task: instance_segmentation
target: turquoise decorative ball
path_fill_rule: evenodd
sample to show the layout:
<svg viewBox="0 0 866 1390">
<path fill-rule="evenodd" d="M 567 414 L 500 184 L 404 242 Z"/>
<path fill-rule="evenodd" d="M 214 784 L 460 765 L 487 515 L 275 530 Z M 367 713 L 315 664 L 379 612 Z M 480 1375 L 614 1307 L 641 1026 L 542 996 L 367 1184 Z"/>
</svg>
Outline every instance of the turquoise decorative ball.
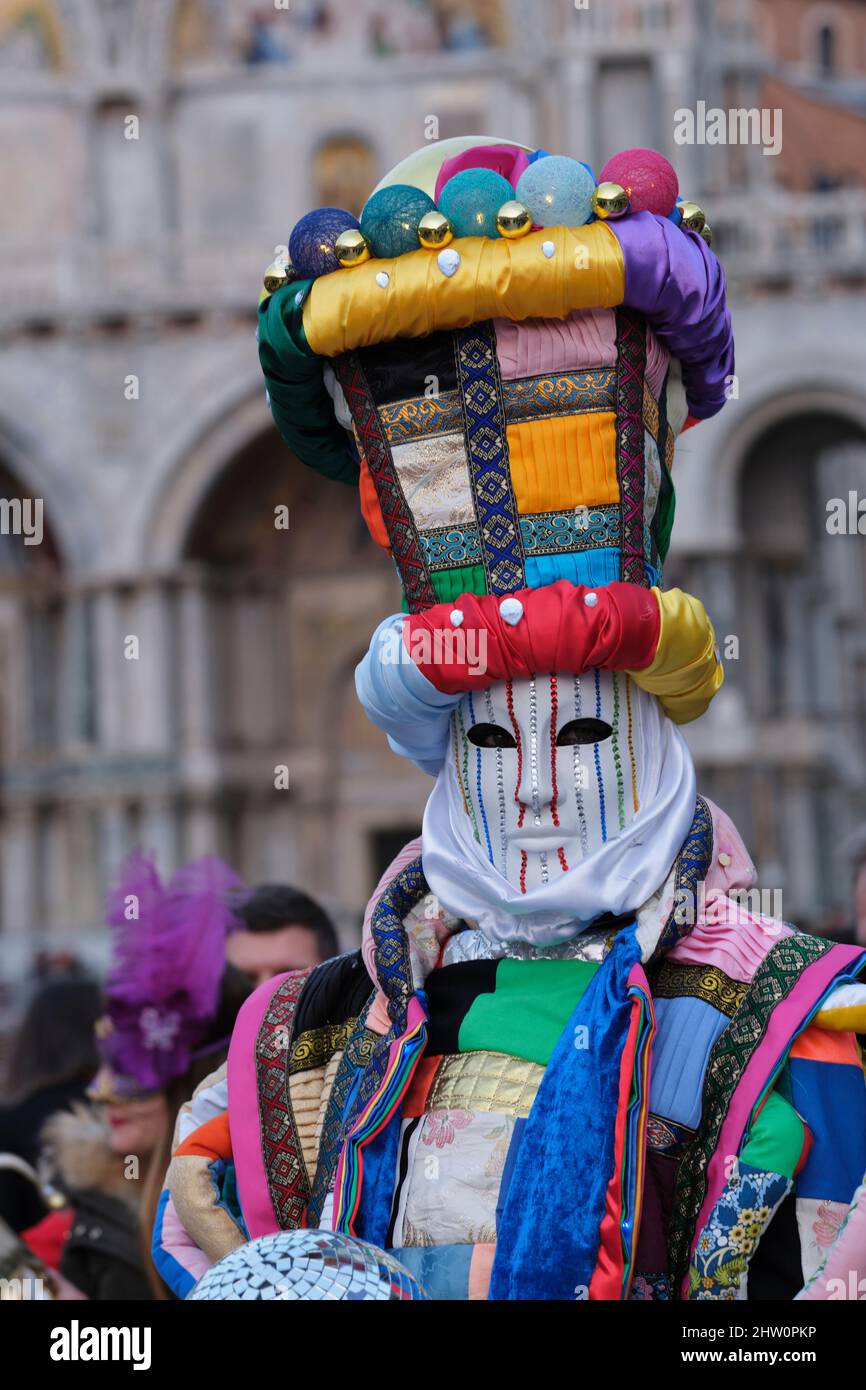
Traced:
<svg viewBox="0 0 866 1390">
<path fill-rule="evenodd" d="M 422 190 L 409 185 L 398 184 L 382 188 L 371 196 L 361 212 L 360 226 L 374 256 L 378 258 L 391 258 L 419 248 L 418 225 L 424 215 L 437 209 L 434 200 Z"/>
<path fill-rule="evenodd" d="M 568 157 L 551 155 L 535 161 L 526 168 L 518 181 L 516 195 L 530 210 L 535 224 L 544 227 L 561 226 L 580 227 L 592 219 L 592 196 L 596 181 L 585 165 Z"/>
<path fill-rule="evenodd" d="M 495 238 L 500 236 L 496 223 L 497 214 L 502 204 L 515 199 L 515 190 L 509 181 L 493 170 L 478 168 L 463 170 L 447 181 L 441 190 L 438 204 L 439 210 L 449 218 L 456 237 L 481 236 Z"/>
</svg>

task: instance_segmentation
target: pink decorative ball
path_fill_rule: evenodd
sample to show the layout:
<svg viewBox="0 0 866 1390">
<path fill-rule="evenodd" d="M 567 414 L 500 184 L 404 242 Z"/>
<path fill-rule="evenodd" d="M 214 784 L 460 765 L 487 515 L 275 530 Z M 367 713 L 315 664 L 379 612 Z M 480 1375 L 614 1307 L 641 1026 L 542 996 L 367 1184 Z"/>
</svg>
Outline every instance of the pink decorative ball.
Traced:
<svg viewBox="0 0 866 1390">
<path fill-rule="evenodd" d="M 610 181 L 621 185 L 628 193 L 630 200 L 630 212 L 648 211 L 667 217 L 674 207 L 678 193 L 678 181 L 676 172 L 670 162 L 662 155 L 654 150 L 643 148 L 634 148 L 620 152 L 609 159 L 600 172 L 599 182 Z"/>
</svg>

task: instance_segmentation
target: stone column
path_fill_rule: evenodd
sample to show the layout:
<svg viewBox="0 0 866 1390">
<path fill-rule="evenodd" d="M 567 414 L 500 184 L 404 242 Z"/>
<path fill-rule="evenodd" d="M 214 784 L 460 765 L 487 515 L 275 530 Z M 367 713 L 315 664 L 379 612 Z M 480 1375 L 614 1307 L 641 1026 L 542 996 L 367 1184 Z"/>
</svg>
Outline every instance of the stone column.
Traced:
<svg viewBox="0 0 866 1390">
<path fill-rule="evenodd" d="M 27 934 L 37 932 L 42 925 L 37 919 L 39 910 L 38 875 L 37 825 L 35 811 L 29 805 L 7 810 L 4 817 L 3 833 L 0 837 L 0 914 L 0 924 L 3 934 Z"/>
<path fill-rule="evenodd" d="M 168 609 L 168 596 L 162 582 L 146 581 L 137 593 L 130 620 L 130 630 L 139 640 L 138 660 L 123 658 L 126 670 L 126 686 L 129 702 L 129 715 L 126 736 L 128 745 L 139 751 L 155 752 L 166 750 L 172 746 L 172 711 L 168 676 L 172 659 L 172 640 Z"/>
<path fill-rule="evenodd" d="M 96 691 L 98 742 L 103 751 L 118 751 L 127 748 L 129 743 L 129 709 L 127 703 L 126 663 L 123 646 L 127 632 L 117 590 L 112 586 L 106 586 L 93 594 L 94 626 L 94 682 Z"/>
<path fill-rule="evenodd" d="M 155 853 L 157 866 L 161 877 L 165 878 L 173 874 L 179 864 L 178 829 L 176 807 L 172 799 L 166 795 L 154 795 L 147 798 L 142 807 L 141 836 L 142 847 L 146 852 Z"/>
<path fill-rule="evenodd" d="M 188 751 L 198 751 L 210 745 L 214 734 L 213 704 L 212 700 L 213 658 L 209 627 L 210 618 L 209 601 L 204 575 L 191 567 L 182 575 L 177 598 L 179 637 L 177 655 L 179 670 L 179 735 L 182 748 Z"/>
</svg>

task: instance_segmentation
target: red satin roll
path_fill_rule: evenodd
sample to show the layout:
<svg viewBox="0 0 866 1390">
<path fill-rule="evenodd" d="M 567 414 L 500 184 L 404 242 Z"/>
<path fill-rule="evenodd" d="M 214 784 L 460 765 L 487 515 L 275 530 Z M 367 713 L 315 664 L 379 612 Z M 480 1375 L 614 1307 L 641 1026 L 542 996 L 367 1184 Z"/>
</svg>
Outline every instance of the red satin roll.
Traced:
<svg viewBox="0 0 866 1390">
<path fill-rule="evenodd" d="M 464 594 L 452 603 L 439 604 L 404 619 L 403 638 L 409 654 L 435 688 L 448 695 L 487 687 L 500 680 L 523 678 L 539 674 L 578 673 L 589 669 L 640 670 L 650 665 L 656 652 L 660 627 L 659 605 L 653 591 L 619 581 L 595 589 L 561 580 L 538 589 L 521 589 L 511 596 L 522 604 L 523 614 L 515 624 L 507 622 L 500 611 L 502 597 Z M 452 621 L 456 612 L 462 613 L 462 621 Z"/>
</svg>

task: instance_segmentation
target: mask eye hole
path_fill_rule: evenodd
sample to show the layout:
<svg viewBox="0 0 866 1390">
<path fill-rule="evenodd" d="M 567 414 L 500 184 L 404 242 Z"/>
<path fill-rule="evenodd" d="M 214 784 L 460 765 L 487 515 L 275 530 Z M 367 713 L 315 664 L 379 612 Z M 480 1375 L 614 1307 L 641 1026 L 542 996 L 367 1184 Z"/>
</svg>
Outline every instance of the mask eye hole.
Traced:
<svg viewBox="0 0 866 1390">
<path fill-rule="evenodd" d="M 556 741 L 557 746 L 572 746 L 582 744 L 598 743 L 609 738 L 612 733 L 612 726 L 604 721 L 593 718 L 583 718 L 570 721 L 563 725 L 559 731 Z"/>
<path fill-rule="evenodd" d="M 480 723 L 471 727 L 467 733 L 468 740 L 476 746 L 482 748 L 516 748 L 516 742 L 513 734 L 502 726 L 489 723 Z"/>
</svg>

